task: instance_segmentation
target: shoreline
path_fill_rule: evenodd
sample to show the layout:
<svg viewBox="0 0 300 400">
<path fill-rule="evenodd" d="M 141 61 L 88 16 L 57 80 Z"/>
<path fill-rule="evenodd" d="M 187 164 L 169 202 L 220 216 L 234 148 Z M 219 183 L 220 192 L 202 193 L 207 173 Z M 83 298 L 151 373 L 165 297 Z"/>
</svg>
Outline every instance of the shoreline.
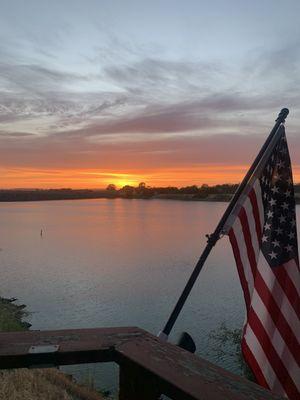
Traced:
<svg viewBox="0 0 300 400">
<path fill-rule="evenodd" d="M 23 304 L 19 305 L 14 303 L 18 300 L 15 298 L 8 298 L 0 297 L 0 332 L 19 331 L 25 331 L 30 329 L 31 325 L 29 322 L 22 320 L 30 315 L 26 309 L 26 305 Z"/>
<path fill-rule="evenodd" d="M 49 197 L 41 198 L 26 198 L 2 199 L 0 195 L 0 203 L 21 203 L 40 202 L 49 201 L 88 200 L 107 199 L 114 200 L 118 199 L 133 200 L 169 200 L 189 202 L 217 202 L 228 203 L 231 199 L 233 195 L 231 194 L 210 195 L 204 198 L 194 197 L 190 195 L 176 195 L 171 194 L 169 195 L 155 195 L 150 197 L 134 196 L 129 197 L 121 196 L 105 196 L 101 195 L 97 196 L 71 197 L 61 197 L 53 198 Z M 300 205 L 300 195 L 295 194 L 295 203 Z"/>
<path fill-rule="evenodd" d="M 200 201 L 201 202 L 229 202 L 238 188 L 238 184 L 223 184 L 212 186 L 204 184 L 199 187 L 195 185 L 177 188 L 172 186 L 164 187 L 148 187 L 145 183 L 141 183 L 136 187 L 126 185 L 122 189 L 117 189 L 114 185 L 110 185 L 105 189 L 73 189 L 69 188 L 51 189 L 38 189 L 34 188 L 28 189 L 0 189 L 0 202 L 25 202 L 42 201 L 65 200 L 109 199 L 131 199 L 154 200 Z M 300 204 L 300 184 L 294 184 L 294 190 L 296 203 Z"/>
</svg>

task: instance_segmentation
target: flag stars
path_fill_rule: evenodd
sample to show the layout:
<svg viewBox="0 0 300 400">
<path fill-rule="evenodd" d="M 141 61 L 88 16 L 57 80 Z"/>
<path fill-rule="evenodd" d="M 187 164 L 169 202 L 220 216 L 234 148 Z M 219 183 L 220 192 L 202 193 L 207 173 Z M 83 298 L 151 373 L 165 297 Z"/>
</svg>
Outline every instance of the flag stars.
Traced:
<svg viewBox="0 0 300 400">
<path fill-rule="evenodd" d="M 272 258 L 270 259 L 276 259 L 277 257 L 277 252 L 276 254 L 273 250 L 270 254 L 269 252 L 269 256 Z"/>
<path fill-rule="evenodd" d="M 272 243 L 274 247 L 275 249 L 275 247 L 279 247 L 280 249 L 280 244 L 278 240 L 274 240 Z"/>
<path fill-rule="evenodd" d="M 269 210 L 267 214 L 268 219 L 269 218 L 272 218 L 274 214 L 275 213 Z"/>
<path fill-rule="evenodd" d="M 294 239 L 295 237 L 295 233 L 294 232 L 290 232 L 288 235 L 289 239 Z"/>
<path fill-rule="evenodd" d="M 280 180 L 282 176 L 279 174 L 274 174 L 273 179 L 273 180 L 277 181 Z"/>
<path fill-rule="evenodd" d="M 271 190 L 273 193 L 274 194 L 279 193 L 279 188 L 275 185 Z"/>
<path fill-rule="evenodd" d="M 268 241 L 268 237 L 265 235 L 263 235 L 262 238 L 262 243 L 267 242 Z"/>
<path fill-rule="evenodd" d="M 285 164 L 281 159 L 277 164 L 277 168 L 279 169 L 284 167 L 285 165 Z"/>
<path fill-rule="evenodd" d="M 265 223 L 264 228 L 266 230 L 270 230 L 271 228 L 271 224 L 267 223 Z"/>
<path fill-rule="evenodd" d="M 286 221 L 286 217 L 282 215 L 281 215 L 279 219 L 280 223 L 285 223 Z"/>
<path fill-rule="evenodd" d="M 271 267 L 278 267 L 289 260 L 297 254 L 297 244 L 296 221 L 294 205 L 294 197 L 293 184 L 289 157 L 286 142 L 279 140 L 268 160 L 259 178 L 261 189 L 261 199 L 263 203 L 264 213 L 263 231 L 261 237 L 260 243 L 261 249 Z"/>
<path fill-rule="evenodd" d="M 287 198 L 291 196 L 291 191 L 289 190 L 288 189 L 285 193 L 285 195 Z"/>
</svg>

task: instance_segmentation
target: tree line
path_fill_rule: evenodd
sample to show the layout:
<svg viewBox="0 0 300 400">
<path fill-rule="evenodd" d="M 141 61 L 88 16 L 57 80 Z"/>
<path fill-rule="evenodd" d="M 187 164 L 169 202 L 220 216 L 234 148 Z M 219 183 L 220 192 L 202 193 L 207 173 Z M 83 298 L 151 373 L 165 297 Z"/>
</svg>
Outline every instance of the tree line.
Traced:
<svg viewBox="0 0 300 400">
<path fill-rule="evenodd" d="M 110 184 L 104 189 L 72 189 L 68 188 L 54 189 L 0 189 L 0 202 L 11 201 L 30 201 L 53 200 L 88 199 L 97 198 L 145 198 L 143 199 L 158 198 L 189 200 L 228 201 L 238 188 L 238 184 L 222 184 L 211 186 L 204 184 L 200 186 L 192 185 L 181 187 L 172 186 L 162 187 L 151 187 L 142 182 L 136 186 L 126 185 L 118 189 L 115 184 Z M 296 202 L 300 204 L 300 183 L 294 185 L 296 197 Z"/>
<path fill-rule="evenodd" d="M 205 184 L 200 185 L 202 186 L 193 185 L 181 187 L 170 186 L 164 187 L 152 187 L 147 185 L 143 181 L 136 186 L 126 185 L 119 189 L 113 184 L 109 184 L 106 189 L 108 193 L 118 195 L 122 197 L 131 198 L 135 197 L 146 198 L 150 198 L 154 196 L 165 195 L 190 195 L 195 198 L 205 198 L 211 195 L 223 195 L 221 194 L 231 195 L 235 192 L 238 186 L 237 184 L 223 184 L 212 186 Z"/>
<path fill-rule="evenodd" d="M 171 195 L 180 197 L 180 195 L 185 195 L 197 199 L 203 199 L 215 196 L 215 197 L 220 196 L 218 197 L 233 195 L 239 186 L 238 184 L 221 184 L 210 186 L 207 184 L 202 184 L 201 186 L 193 185 L 181 187 L 170 186 L 164 187 L 151 187 L 142 182 L 136 186 L 126 185 L 119 189 L 113 184 L 109 184 L 105 190 L 111 195 L 114 196 L 130 198 L 146 198 L 157 197 L 167 195 Z M 295 194 L 300 194 L 300 184 L 295 184 L 294 187 Z"/>
</svg>

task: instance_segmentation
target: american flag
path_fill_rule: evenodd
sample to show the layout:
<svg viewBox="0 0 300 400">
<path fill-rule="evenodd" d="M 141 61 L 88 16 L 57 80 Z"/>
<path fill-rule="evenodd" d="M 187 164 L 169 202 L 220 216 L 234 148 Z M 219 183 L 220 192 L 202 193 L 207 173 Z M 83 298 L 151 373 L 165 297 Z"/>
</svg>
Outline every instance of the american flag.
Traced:
<svg viewBox="0 0 300 400">
<path fill-rule="evenodd" d="M 258 166 L 253 178 L 240 198 L 227 222 L 225 232 L 229 235 L 244 295 L 246 306 L 246 317 L 242 340 L 242 349 L 245 360 L 252 370 L 259 384 L 277 393 L 292 399 L 300 399 L 300 274 L 298 258 L 297 238 L 295 204 L 291 165 L 285 134 L 284 126 L 281 124 L 276 136 L 276 140 L 264 161 Z"/>
</svg>

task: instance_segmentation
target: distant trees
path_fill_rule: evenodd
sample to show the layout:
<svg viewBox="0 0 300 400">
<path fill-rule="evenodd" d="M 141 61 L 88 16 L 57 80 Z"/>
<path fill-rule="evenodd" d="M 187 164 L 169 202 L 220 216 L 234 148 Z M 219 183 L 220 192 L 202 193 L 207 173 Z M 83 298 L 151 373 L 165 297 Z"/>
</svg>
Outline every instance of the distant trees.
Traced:
<svg viewBox="0 0 300 400">
<path fill-rule="evenodd" d="M 141 182 L 135 190 L 135 194 L 142 198 L 149 198 L 153 196 L 154 194 L 154 189 L 148 186 L 143 182 Z"/>
<path fill-rule="evenodd" d="M 134 197 L 139 198 L 150 198 L 156 195 L 188 195 L 197 198 L 205 198 L 211 195 L 215 195 L 226 194 L 224 195 L 233 194 L 236 190 L 238 185 L 234 184 L 226 184 L 211 186 L 204 184 L 200 187 L 196 185 L 192 185 L 184 187 L 179 188 L 170 186 L 168 187 L 153 187 L 147 186 L 145 182 L 140 182 L 137 187 L 126 185 L 122 188 L 116 191 L 123 197 L 130 198 Z"/>
<path fill-rule="evenodd" d="M 198 190 L 197 197 L 200 198 L 206 198 L 210 193 L 211 195 L 210 190 L 211 189 L 208 184 L 203 184 Z"/>
<path fill-rule="evenodd" d="M 228 201 L 237 189 L 238 184 L 224 184 L 212 186 L 205 184 L 199 187 L 196 184 L 178 188 L 173 186 L 165 187 L 151 187 L 142 182 L 135 187 L 130 185 L 126 185 L 119 190 L 115 184 L 109 184 L 106 189 L 92 190 L 85 189 L 81 190 L 76 190 L 67 188 L 63 189 L 35 190 L 0 190 L 0 201 L 12 201 L 47 200 L 70 199 L 99 198 L 114 198 L 118 197 L 129 198 L 165 198 L 189 200 L 199 199 L 213 201 Z M 296 201 L 300 203 L 300 184 L 294 184 Z"/>
<path fill-rule="evenodd" d="M 139 183 L 138 188 L 138 189 L 142 190 L 146 188 L 146 183 L 143 182 Z"/>
<path fill-rule="evenodd" d="M 116 185 L 114 184 L 109 184 L 106 189 L 108 192 L 116 192 L 117 190 Z"/>
<path fill-rule="evenodd" d="M 184 187 L 183 187 L 179 189 L 180 194 L 181 193 L 190 194 L 197 194 L 199 192 L 199 188 L 195 185 L 190 186 Z"/>
<path fill-rule="evenodd" d="M 119 193 L 125 197 L 128 198 L 132 198 L 135 192 L 135 188 L 134 187 L 129 185 L 125 185 L 123 188 L 119 189 Z"/>
<path fill-rule="evenodd" d="M 145 182 L 141 182 L 135 187 L 130 185 L 126 185 L 119 189 L 118 190 L 115 184 L 109 184 L 106 189 L 106 191 L 109 195 L 114 197 L 137 198 L 149 198 L 156 196 L 180 195 L 184 195 L 188 198 L 203 199 L 216 197 L 221 198 L 222 196 L 226 199 L 235 192 L 238 186 L 237 184 L 225 184 L 210 186 L 207 184 L 202 184 L 201 186 L 193 185 L 178 188 L 173 186 L 165 187 L 154 187 L 148 186 Z M 295 187 L 295 191 L 300 190 L 300 188 Z"/>
</svg>

